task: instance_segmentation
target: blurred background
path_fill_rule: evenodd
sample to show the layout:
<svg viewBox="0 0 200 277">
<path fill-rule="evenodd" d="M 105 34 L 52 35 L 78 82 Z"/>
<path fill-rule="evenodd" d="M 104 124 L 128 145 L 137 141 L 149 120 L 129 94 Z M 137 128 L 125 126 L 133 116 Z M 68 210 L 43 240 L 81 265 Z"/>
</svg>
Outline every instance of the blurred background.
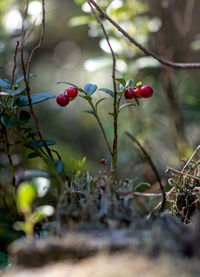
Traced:
<svg viewBox="0 0 200 277">
<path fill-rule="evenodd" d="M 138 149 L 125 134 L 125 130 L 131 132 L 143 145 L 154 161 L 163 177 L 167 165 L 179 168 L 181 157 L 189 157 L 199 142 L 199 110 L 200 106 L 199 93 L 200 82 L 199 70 L 176 70 L 162 66 L 154 59 L 146 56 L 128 41 L 107 22 L 103 20 L 104 25 L 110 37 L 111 43 L 117 57 L 117 77 L 134 80 L 135 84 L 140 81 L 153 87 L 155 93 L 153 97 L 148 99 L 141 99 L 139 107 L 130 107 L 122 111 L 119 122 L 119 177 L 138 178 L 148 181 L 154 181 L 154 175 Z M 44 41 L 40 49 L 34 57 L 31 72 L 38 76 L 31 79 L 32 93 L 50 92 L 56 95 L 62 93 L 68 87 L 62 84 L 56 85 L 60 81 L 67 81 L 82 87 L 86 83 L 95 83 L 99 88 L 104 87 L 112 89 L 112 60 L 105 40 L 87 4 L 81 0 L 47 0 L 46 5 L 46 28 Z M 193 0 L 176 1 L 172 0 L 103 0 L 98 2 L 114 20 L 118 22 L 125 30 L 139 42 L 159 55 L 176 62 L 200 62 L 200 41 L 199 16 L 200 2 Z M 72 102 L 65 109 L 57 105 L 55 99 L 39 104 L 36 108 L 44 138 L 56 140 L 56 149 L 61 153 L 69 174 L 73 171 L 71 164 L 71 159 L 88 158 L 84 170 L 89 170 L 91 174 L 97 174 L 99 170 L 103 170 L 99 162 L 102 157 L 110 161 L 104 141 L 96 122 L 93 116 L 82 112 L 88 108 L 86 101 L 80 98 Z M 0 52 L 1 78 L 10 78 L 13 64 L 13 57 L 16 41 L 20 39 L 24 2 L 19 0 L 0 0 Z M 35 26 L 25 45 L 25 57 L 28 58 L 30 52 L 39 39 L 42 14 L 41 1 L 30 1 L 28 12 L 27 29 L 35 20 Z M 96 100 L 102 97 L 109 97 L 100 106 L 100 115 L 111 142 L 112 136 L 112 118 L 108 114 L 112 109 L 112 99 L 104 93 L 98 91 L 93 95 Z M 23 165 L 30 168 L 42 168 L 43 166 L 38 158 L 28 161 L 23 159 L 16 148 L 12 149 L 16 165 Z M 18 55 L 16 77 L 23 75 Z M 1 153 L 1 164 L 6 164 L 6 158 Z"/>
</svg>

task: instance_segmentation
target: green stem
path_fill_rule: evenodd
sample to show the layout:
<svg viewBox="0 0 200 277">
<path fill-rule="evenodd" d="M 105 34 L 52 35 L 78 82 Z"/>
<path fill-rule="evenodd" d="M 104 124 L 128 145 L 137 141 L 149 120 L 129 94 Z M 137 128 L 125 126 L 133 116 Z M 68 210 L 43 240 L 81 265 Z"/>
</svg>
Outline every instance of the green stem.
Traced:
<svg viewBox="0 0 200 277">
<path fill-rule="evenodd" d="M 112 152 L 111 147 L 108 141 L 104 128 L 100 119 L 97 113 L 97 111 L 93 103 L 91 102 L 93 101 L 89 101 L 89 103 L 94 113 L 95 118 L 96 118 L 101 130 L 106 144 L 109 152 L 112 157 Z"/>
</svg>

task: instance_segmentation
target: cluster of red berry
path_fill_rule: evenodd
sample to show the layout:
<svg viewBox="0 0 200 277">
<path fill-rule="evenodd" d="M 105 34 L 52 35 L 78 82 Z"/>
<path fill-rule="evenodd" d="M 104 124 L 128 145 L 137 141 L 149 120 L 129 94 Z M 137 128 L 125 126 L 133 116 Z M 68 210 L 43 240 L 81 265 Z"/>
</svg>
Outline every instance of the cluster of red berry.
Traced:
<svg viewBox="0 0 200 277">
<path fill-rule="evenodd" d="M 78 89 L 75 87 L 71 87 L 66 90 L 65 90 L 63 94 L 59 94 L 56 99 L 57 103 L 61 106 L 65 106 L 69 104 L 69 102 L 73 100 L 77 97 L 78 93 Z"/>
<path fill-rule="evenodd" d="M 133 99 L 134 97 L 139 98 L 148 98 L 152 96 L 153 94 L 153 90 L 150 86 L 146 85 L 138 85 L 135 89 L 131 88 L 126 89 L 125 92 L 125 98 L 128 99 Z"/>
</svg>

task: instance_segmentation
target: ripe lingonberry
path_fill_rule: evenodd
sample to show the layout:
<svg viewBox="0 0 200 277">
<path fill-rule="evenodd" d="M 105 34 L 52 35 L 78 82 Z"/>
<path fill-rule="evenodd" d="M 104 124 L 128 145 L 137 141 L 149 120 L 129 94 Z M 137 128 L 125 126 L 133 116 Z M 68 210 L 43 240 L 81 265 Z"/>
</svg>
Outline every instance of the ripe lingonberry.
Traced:
<svg viewBox="0 0 200 277">
<path fill-rule="evenodd" d="M 148 98 L 152 96 L 153 94 L 153 90 L 150 86 L 146 85 L 143 85 L 141 88 L 141 96 L 145 98 Z"/>
<path fill-rule="evenodd" d="M 76 96 L 77 98 L 78 93 L 78 89 L 75 87 L 69 87 L 71 88 L 67 89 L 67 95 L 69 96 L 70 100 L 75 98 Z"/>
<path fill-rule="evenodd" d="M 143 96 L 142 95 L 142 91 L 140 87 L 137 87 L 134 91 L 134 96 L 138 98 L 142 98 Z"/>
<path fill-rule="evenodd" d="M 69 103 L 70 99 L 69 101 L 69 96 L 65 94 L 59 94 L 56 99 L 56 100 L 58 104 L 58 105 L 63 106 L 65 106 Z"/>
<path fill-rule="evenodd" d="M 128 99 L 133 99 L 134 97 L 134 92 L 132 88 L 129 88 L 125 90 L 125 98 Z"/>
<path fill-rule="evenodd" d="M 105 162 L 105 159 L 101 159 L 100 162 L 102 164 L 106 163 Z"/>
</svg>

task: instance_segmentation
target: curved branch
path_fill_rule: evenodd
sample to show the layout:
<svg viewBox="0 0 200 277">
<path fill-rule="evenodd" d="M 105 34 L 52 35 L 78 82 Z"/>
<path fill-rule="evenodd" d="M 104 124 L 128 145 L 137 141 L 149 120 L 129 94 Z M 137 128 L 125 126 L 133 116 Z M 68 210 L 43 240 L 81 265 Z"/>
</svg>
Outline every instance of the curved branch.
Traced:
<svg viewBox="0 0 200 277">
<path fill-rule="evenodd" d="M 106 12 L 104 12 L 98 4 L 93 0 L 88 0 L 100 13 L 105 19 L 106 19 L 120 32 L 133 44 L 146 54 L 146 55 L 151 56 L 161 63 L 162 64 L 171 67 L 181 69 L 199 69 L 200 67 L 200 63 L 178 63 L 169 61 L 162 57 L 156 54 L 139 43 L 132 37 L 116 22 L 110 17 L 108 16 Z"/>
</svg>

